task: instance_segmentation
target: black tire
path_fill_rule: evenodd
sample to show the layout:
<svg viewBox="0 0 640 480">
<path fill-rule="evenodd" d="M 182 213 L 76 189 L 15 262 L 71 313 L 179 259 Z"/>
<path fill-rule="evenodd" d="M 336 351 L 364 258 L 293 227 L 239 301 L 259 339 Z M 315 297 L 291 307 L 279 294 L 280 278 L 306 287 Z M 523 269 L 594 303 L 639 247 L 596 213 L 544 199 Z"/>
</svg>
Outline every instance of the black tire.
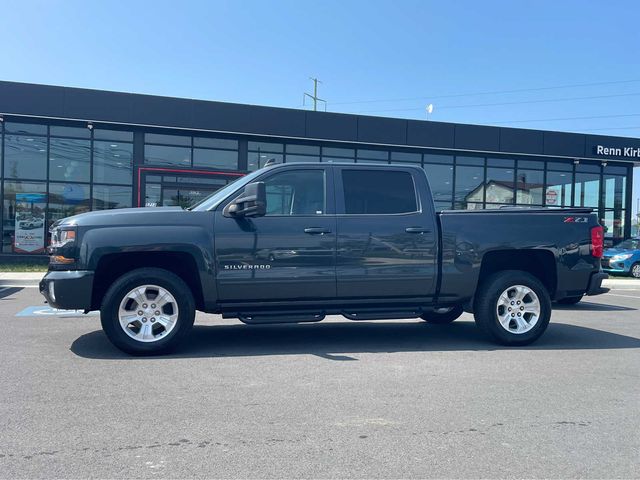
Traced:
<svg viewBox="0 0 640 480">
<path fill-rule="evenodd" d="M 453 307 L 449 310 L 440 314 L 436 311 L 426 312 L 421 315 L 422 319 L 429 323 L 436 324 L 450 324 L 462 315 L 463 311 L 463 307 L 458 305 Z"/>
<path fill-rule="evenodd" d="M 566 297 L 557 301 L 558 304 L 567 305 L 574 305 L 578 303 L 582 300 L 583 296 L 582 295 L 580 296 Z"/>
<path fill-rule="evenodd" d="M 187 336 L 193 326 L 195 315 L 195 304 L 191 290 L 181 278 L 169 271 L 157 268 L 141 268 L 132 271 L 120 277 L 113 283 L 104 296 L 100 310 L 102 327 L 109 340 L 118 348 L 127 353 L 137 355 L 147 355 L 169 353 Z M 162 338 L 156 341 L 148 342 L 141 342 L 130 337 L 120 325 L 118 314 L 121 302 L 128 293 L 135 288 L 144 285 L 154 285 L 164 288 L 175 298 L 178 308 L 177 319 L 172 330 Z"/>
<path fill-rule="evenodd" d="M 634 278 L 640 278 L 640 262 L 637 262 L 633 264 L 630 269 L 630 276 Z"/>
<path fill-rule="evenodd" d="M 551 301 L 547 289 L 537 278 L 526 272 L 515 270 L 509 270 L 495 273 L 482 282 L 476 294 L 474 313 L 476 323 L 481 330 L 492 340 L 503 345 L 514 346 L 528 345 L 537 340 L 545 331 L 550 320 L 551 312 Z M 513 333 L 501 325 L 498 316 L 498 301 L 503 292 L 516 285 L 521 285 L 533 291 L 538 298 L 540 306 L 540 313 L 537 321 L 531 329 L 523 333 Z"/>
</svg>

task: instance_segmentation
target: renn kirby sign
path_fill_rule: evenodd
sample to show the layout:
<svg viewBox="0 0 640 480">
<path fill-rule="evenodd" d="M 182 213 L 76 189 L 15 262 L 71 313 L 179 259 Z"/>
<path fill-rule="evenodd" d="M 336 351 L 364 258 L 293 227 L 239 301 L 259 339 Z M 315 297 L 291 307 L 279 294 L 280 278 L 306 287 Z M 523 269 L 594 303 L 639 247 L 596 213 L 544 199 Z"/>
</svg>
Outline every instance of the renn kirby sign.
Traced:
<svg viewBox="0 0 640 480">
<path fill-rule="evenodd" d="M 634 158 L 640 158 L 640 147 L 608 147 L 601 145 L 596 145 L 594 148 L 594 152 L 596 155 L 609 156 L 621 157 Z"/>
</svg>

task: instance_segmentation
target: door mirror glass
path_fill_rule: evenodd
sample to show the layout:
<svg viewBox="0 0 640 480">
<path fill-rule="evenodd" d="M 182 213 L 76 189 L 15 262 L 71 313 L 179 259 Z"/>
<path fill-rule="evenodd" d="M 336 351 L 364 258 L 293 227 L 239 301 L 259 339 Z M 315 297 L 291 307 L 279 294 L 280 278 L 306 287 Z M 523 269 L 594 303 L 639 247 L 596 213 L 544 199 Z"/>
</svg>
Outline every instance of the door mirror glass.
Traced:
<svg viewBox="0 0 640 480">
<path fill-rule="evenodd" d="M 266 191 L 264 182 L 254 182 L 245 186 L 243 193 L 226 207 L 225 213 L 231 216 L 240 217 L 253 217 L 264 216 L 266 212 Z"/>
</svg>

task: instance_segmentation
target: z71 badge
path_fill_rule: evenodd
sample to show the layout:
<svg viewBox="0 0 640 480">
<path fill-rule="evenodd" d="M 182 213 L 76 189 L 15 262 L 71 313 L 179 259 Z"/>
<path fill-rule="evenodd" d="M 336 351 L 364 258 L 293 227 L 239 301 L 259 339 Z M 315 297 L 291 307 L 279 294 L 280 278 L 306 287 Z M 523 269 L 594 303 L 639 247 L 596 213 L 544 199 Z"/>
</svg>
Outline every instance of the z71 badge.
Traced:
<svg viewBox="0 0 640 480">
<path fill-rule="evenodd" d="M 565 217 L 564 219 L 564 223 L 588 223 L 589 219 L 589 217 Z"/>
</svg>

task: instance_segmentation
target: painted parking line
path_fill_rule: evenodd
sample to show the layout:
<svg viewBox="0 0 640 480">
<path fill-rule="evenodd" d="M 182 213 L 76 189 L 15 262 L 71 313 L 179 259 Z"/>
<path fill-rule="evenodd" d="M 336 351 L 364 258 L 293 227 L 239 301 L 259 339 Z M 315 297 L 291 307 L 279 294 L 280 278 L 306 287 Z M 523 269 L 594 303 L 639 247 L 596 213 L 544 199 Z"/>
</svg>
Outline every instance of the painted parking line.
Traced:
<svg viewBox="0 0 640 480">
<path fill-rule="evenodd" d="M 636 295 L 623 295 L 611 293 L 607 293 L 606 295 L 621 297 L 623 297 L 635 299 L 640 299 L 640 296 Z"/>
<path fill-rule="evenodd" d="M 83 310 L 70 310 L 58 309 L 48 306 L 30 306 L 17 313 L 15 317 L 37 317 L 46 316 L 69 317 L 85 317 L 98 315 L 100 311 L 92 311 L 86 314 L 85 314 Z"/>
</svg>

